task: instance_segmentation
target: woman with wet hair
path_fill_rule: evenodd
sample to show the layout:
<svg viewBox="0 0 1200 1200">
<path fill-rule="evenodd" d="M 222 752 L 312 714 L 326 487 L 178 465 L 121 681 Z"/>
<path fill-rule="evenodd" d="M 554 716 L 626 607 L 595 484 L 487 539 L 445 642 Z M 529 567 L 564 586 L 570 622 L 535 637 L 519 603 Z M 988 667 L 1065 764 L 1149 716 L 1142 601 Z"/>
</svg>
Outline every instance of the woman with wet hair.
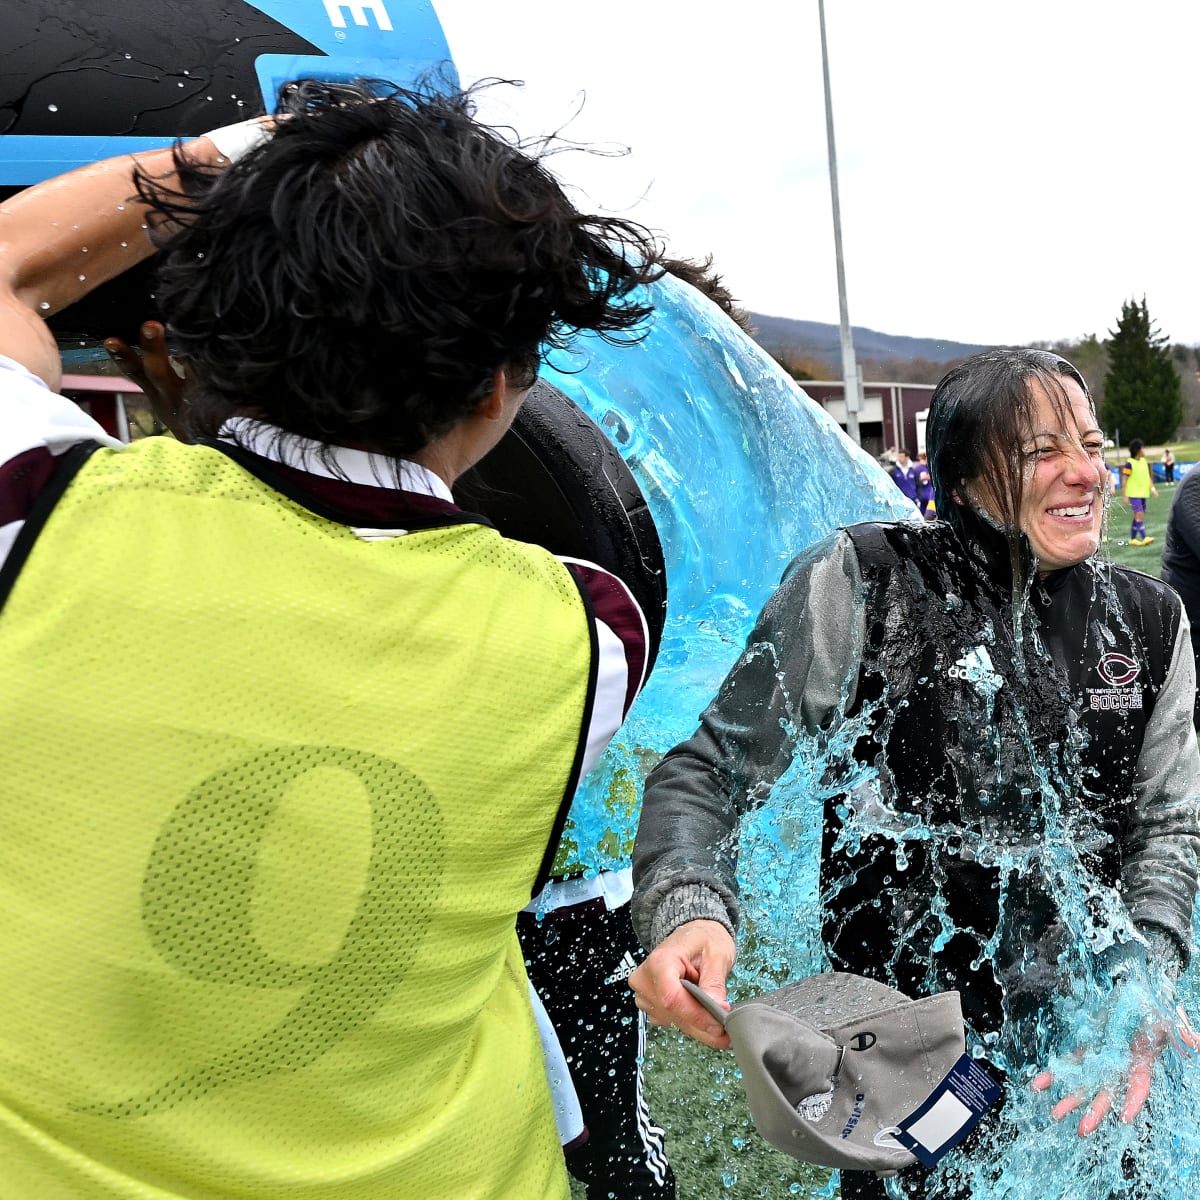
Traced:
<svg viewBox="0 0 1200 1200">
<path fill-rule="evenodd" d="M 1094 981 L 1100 996 L 1131 971 L 1172 980 L 1188 964 L 1197 876 L 1199 758 L 1191 724 L 1194 672 L 1186 616 L 1175 593 L 1154 579 L 1098 558 L 1108 489 L 1100 432 L 1083 377 L 1063 358 L 1035 350 L 1000 350 L 971 357 L 943 378 L 932 399 L 927 435 L 939 520 L 922 523 L 872 523 L 846 528 L 793 563 L 695 734 L 665 757 L 648 779 L 635 857 L 635 918 L 651 957 L 630 979 L 640 1006 L 658 1024 L 674 1024 L 711 1046 L 728 1046 L 724 1031 L 679 985 L 686 977 L 721 998 L 735 957 L 737 822 L 754 805 L 788 806 L 785 774 L 795 758 L 808 757 L 804 778 L 823 780 L 821 871 L 823 942 L 830 967 L 874 978 L 912 996 L 957 988 L 972 1041 L 1009 1072 L 1049 1089 L 1050 1073 L 1036 1071 L 1070 1036 L 1054 1022 L 1055 1007 L 1078 978 Z M 1056 1119 L 1081 1109 L 1080 1135 L 1092 1133 L 1115 1107 L 1128 1122 L 1142 1109 L 1167 1031 L 1153 1021 L 1135 1036 L 1122 1096 L 1102 1088 L 1068 1095 L 1053 1107 Z M 875 1176 L 845 1172 L 842 1196 L 883 1196 Z M 906 1195 L 926 1194 L 922 1167 L 901 1175 Z"/>
</svg>

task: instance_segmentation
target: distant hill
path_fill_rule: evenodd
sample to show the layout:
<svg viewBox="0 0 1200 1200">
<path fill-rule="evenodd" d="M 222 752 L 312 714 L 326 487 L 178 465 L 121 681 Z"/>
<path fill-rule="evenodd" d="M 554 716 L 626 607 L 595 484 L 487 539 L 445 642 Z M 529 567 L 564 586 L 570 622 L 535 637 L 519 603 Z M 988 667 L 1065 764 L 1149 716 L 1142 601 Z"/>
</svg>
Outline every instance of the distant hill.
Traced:
<svg viewBox="0 0 1200 1200">
<path fill-rule="evenodd" d="M 812 355 L 840 363 L 840 331 L 837 325 L 778 317 L 752 312 L 750 316 L 755 330 L 754 338 L 771 354 L 789 350 L 801 355 Z M 958 359 L 988 347 L 930 338 L 890 335 L 862 327 L 852 327 L 856 358 L 877 361 L 922 359 L 932 362 L 944 362 Z"/>
</svg>

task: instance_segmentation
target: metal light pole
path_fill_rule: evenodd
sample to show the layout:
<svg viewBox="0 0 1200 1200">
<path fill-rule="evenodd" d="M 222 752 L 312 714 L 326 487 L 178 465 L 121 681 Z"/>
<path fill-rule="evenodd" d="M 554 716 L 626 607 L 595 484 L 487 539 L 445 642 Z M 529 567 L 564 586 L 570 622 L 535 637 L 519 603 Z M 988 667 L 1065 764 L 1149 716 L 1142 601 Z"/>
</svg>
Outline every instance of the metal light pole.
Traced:
<svg viewBox="0 0 1200 1200">
<path fill-rule="evenodd" d="M 857 367 L 848 312 L 842 246 L 835 143 L 823 0 L 818 0 L 828 152 L 840 318 L 840 335 L 848 434 L 852 441 L 860 445 L 859 414 L 862 402 L 862 390 L 861 377 Z"/>
</svg>

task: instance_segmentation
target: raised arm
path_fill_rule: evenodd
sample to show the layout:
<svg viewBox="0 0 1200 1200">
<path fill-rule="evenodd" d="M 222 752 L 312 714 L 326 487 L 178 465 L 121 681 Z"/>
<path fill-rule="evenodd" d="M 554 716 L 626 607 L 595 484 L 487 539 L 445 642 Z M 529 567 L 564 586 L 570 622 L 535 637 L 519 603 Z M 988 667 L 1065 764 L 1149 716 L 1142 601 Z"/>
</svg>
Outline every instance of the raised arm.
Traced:
<svg viewBox="0 0 1200 1200">
<path fill-rule="evenodd" d="M 18 362 L 57 391 L 62 379 L 57 345 L 44 320 L 154 252 L 146 220 L 146 207 L 135 195 L 134 172 L 137 167 L 149 175 L 169 177 L 176 169 L 171 148 L 105 160 L 22 190 L 0 207 L 0 353 Z M 186 153 L 197 163 L 219 166 L 261 138 L 262 125 L 256 122 L 230 127 L 188 143 Z"/>
<path fill-rule="evenodd" d="M 134 163 L 153 173 L 165 173 L 174 169 L 170 149 L 106 160 L 23 190 L 0 207 L 0 353 L 17 361 L 57 391 L 62 377 L 56 344 L 44 320 L 154 252 L 145 224 L 145 208 L 134 196 Z"/>
</svg>

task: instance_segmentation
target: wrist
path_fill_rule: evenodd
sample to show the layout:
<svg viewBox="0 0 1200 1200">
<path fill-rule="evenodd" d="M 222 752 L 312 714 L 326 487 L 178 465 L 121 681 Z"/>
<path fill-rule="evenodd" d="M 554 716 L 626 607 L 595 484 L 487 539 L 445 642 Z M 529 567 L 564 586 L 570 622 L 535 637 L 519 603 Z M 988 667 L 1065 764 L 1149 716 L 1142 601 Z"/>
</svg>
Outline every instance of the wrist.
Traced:
<svg viewBox="0 0 1200 1200">
<path fill-rule="evenodd" d="M 263 118 L 252 118 L 247 120 L 218 128 L 203 135 L 216 149 L 220 158 L 233 164 L 259 146 L 271 136 L 271 128 Z"/>
</svg>

